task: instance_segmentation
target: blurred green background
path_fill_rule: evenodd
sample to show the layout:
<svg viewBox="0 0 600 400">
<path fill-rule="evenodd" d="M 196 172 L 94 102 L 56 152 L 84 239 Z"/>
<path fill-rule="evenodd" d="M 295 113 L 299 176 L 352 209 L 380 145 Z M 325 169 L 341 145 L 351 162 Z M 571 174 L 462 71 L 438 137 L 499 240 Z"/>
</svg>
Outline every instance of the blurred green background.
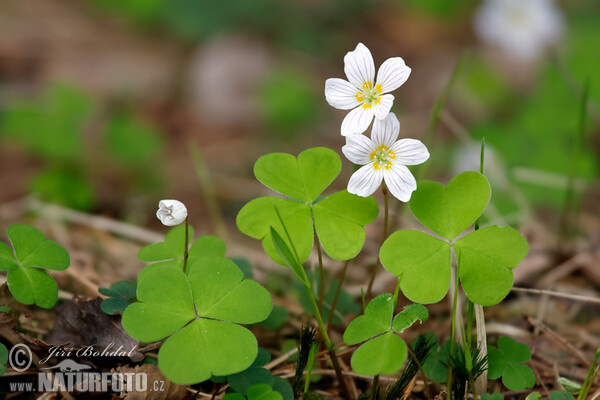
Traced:
<svg viewBox="0 0 600 400">
<path fill-rule="evenodd" d="M 600 3 L 594 0 L 554 2 L 565 23 L 561 37 L 534 60 L 515 60 L 509 53 L 482 40 L 473 28 L 473 17 L 483 1 L 411 0 L 383 1 L 351 0 L 314 1 L 246 0 L 207 1 L 203 0 L 2 0 L 0 8 L 0 205 L 32 194 L 42 200 L 143 225 L 158 226 L 152 215 L 160 198 L 177 198 L 185 202 L 196 221 L 207 221 L 199 233 L 211 233 L 206 191 L 214 192 L 229 222 L 248 199 L 265 192 L 252 176 L 252 163 L 262 154 L 273 151 L 298 152 L 312 146 L 329 146 L 340 153 L 345 140 L 338 133 L 344 113 L 328 106 L 323 93 L 326 78 L 343 76 L 343 56 L 361 41 L 371 49 L 377 67 L 388 57 L 401 56 L 413 70 L 408 82 L 395 92 L 394 110 L 401 121 L 401 136 L 427 140 L 432 156 L 421 176 L 444 181 L 463 169 L 478 169 L 480 140 L 485 137 L 487 148 L 486 173 L 494 189 L 493 205 L 486 214 L 490 220 L 516 223 L 532 215 L 557 215 L 564 208 L 570 186 L 583 211 L 599 217 L 598 155 L 600 148 Z M 447 88 L 455 70 L 456 77 L 433 135 L 426 137 L 434 105 Z M 589 83 L 589 99 L 584 129 L 579 129 L 583 86 Z M 353 169 L 347 160 L 335 186 L 344 187 Z M 211 186 L 207 188 L 196 176 L 210 173 Z M 191 157 L 195 148 L 203 157 Z"/>
</svg>

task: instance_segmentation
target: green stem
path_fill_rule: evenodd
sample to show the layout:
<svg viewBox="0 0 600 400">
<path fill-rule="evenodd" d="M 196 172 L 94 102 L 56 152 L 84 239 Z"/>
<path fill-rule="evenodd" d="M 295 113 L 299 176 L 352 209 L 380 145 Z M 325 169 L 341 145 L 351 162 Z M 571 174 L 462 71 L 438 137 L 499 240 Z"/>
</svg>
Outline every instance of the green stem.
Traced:
<svg viewBox="0 0 600 400">
<path fill-rule="evenodd" d="M 596 352 L 593 359 L 592 363 L 591 363 L 585 380 L 582 385 L 582 388 L 576 400 L 582 400 L 586 398 L 590 389 L 593 384 L 594 379 L 596 374 L 598 370 L 595 370 L 595 366 L 598 359 L 600 355 L 600 346 Z"/>
<path fill-rule="evenodd" d="M 380 376 L 379 375 L 375 375 L 372 383 L 371 392 L 369 398 L 371 400 L 376 400 L 377 398 L 377 394 L 379 386 L 379 380 Z"/>
<path fill-rule="evenodd" d="M 334 344 L 330 339 L 323 321 L 323 319 L 313 292 L 309 286 L 305 286 L 306 291 L 314 314 L 325 345 L 327 348 L 338 380 L 342 391 L 347 399 L 351 398 L 337 358 L 334 348 Z M 306 281 L 308 281 L 306 274 L 302 269 Z"/>
<path fill-rule="evenodd" d="M 187 268 L 188 255 L 189 239 L 189 226 L 188 217 L 186 217 L 185 222 L 185 242 L 184 253 L 183 266 L 183 270 L 184 274 L 186 274 Z"/>
<path fill-rule="evenodd" d="M 388 225 L 388 215 L 389 217 L 388 208 L 389 210 L 388 203 L 388 190 L 384 182 L 382 186 L 382 191 L 384 198 L 384 219 L 383 232 L 381 244 L 387 239 Z M 369 299 L 372 298 L 371 293 L 375 278 L 380 264 L 379 256 L 378 254 L 377 260 L 373 267 L 367 289 L 367 294 L 366 294 Z"/>
<path fill-rule="evenodd" d="M 334 298 L 332 302 L 328 319 L 327 324 L 327 331 L 329 334 L 333 319 L 339 296 L 341 292 L 342 286 L 344 282 L 346 274 L 350 261 L 350 260 L 345 261 L 339 283 L 336 290 Z"/>
<path fill-rule="evenodd" d="M 325 280 L 323 264 L 322 258 L 322 254 L 320 241 L 317 234 L 315 226 L 313 221 L 313 226 L 314 238 L 317 250 L 318 260 L 319 275 L 318 296 L 318 307 L 320 312 L 322 313 L 323 309 L 324 294 Z"/>
<path fill-rule="evenodd" d="M 459 281 L 459 277 L 458 270 L 456 267 L 455 272 L 455 279 L 454 292 L 452 312 L 451 327 L 450 350 L 450 357 L 454 354 L 453 350 L 454 350 L 455 335 L 456 325 L 456 314 L 458 297 Z M 453 373 L 452 368 L 450 365 L 448 368 L 448 374 L 447 387 L 448 399 L 451 400 L 452 398 L 452 387 Z"/>
</svg>

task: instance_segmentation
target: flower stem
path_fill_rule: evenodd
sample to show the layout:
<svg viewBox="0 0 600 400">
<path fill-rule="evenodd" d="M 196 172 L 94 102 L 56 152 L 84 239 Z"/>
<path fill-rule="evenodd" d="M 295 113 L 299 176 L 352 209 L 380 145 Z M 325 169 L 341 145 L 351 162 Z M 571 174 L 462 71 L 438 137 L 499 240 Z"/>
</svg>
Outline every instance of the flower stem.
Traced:
<svg viewBox="0 0 600 400">
<path fill-rule="evenodd" d="M 314 222 L 313 223 L 314 238 L 317 250 L 318 260 L 319 273 L 318 296 L 318 308 L 321 313 L 323 312 L 324 291 L 325 283 L 324 269 L 323 266 L 321 245 L 317 234 L 316 229 Z"/>
<path fill-rule="evenodd" d="M 384 219 L 383 232 L 381 246 L 387 238 L 388 232 L 388 208 L 389 210 L 388 203 L 388 190 L 384 182 L 382 186 L 382 191 L 384 199 Z M 379 255 L 377 255 L 377 260 L 373 267 L 367 289 L 366 297 L 372 298 L 371 293 L 374 282 L 380 263 Z"/>
<path fill-rule="evenodd" d="M 188 217 L 186 217 L 185 222 L 185 240 L 184 253 L 183 266 L 183 270 L 184 274 L 186 274 L 187 268 L 188 255 L 189 235 L 189 224 Z"/>
<path fill-rule="evenodd" d="M 454 291 L 452 312 L 451 327 L 450 350 L 450 356 L 452 357 L 454 353 L 455 336 L 456 324 L 456 314 L 458 298 L 459 278 L 458 270 L 456 267 L 455 274 L 455 278 Z M 451 366 L 448 366 L 448 372 L 447 389 L 448 399 L 451 400 L 452 398 L 452 389 L 453 371 Z"/>
<path fill-rule="evenodd" d="M 327 324 L 327 331 L 329 334 L 333 319 L 339 296 L 341 292 L 342 286 L 344 282 L 347 270 L 351 260 L 346 260 L 344 265 L 340 279 L 335 294 L 334 298 L 332 302 L 328 319 Z"/>
</svg>

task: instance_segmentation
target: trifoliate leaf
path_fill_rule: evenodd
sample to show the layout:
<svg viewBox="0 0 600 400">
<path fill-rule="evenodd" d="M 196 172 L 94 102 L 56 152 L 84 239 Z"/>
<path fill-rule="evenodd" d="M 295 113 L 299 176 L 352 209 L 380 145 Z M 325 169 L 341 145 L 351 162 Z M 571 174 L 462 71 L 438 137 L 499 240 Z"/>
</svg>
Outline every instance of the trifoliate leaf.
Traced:
<svg viewBox="0 0 600 400">
<path fill-rule="evenodd" d="M 104 295 L 110 297 L 103 300 L 101 304 L 101 309 L 106 313 L 110 315 L 117 313 L 122 314 L 124 311 L 131 303 L 135 299 L 137 287 L 137 283 L 124 281 L 119 281 L 111 285 L 110 288 L 99 288 L 99 292 Z"/>
<path fill-rule="evenodd" d="M 331 257 L 338 260 L 346 260 L 354 257 L 361 251 L 365 238 L 364 228 L 378 216 L 378 205 L 372 197 L 365 198 L 349 194 L 346 190 L 336 193 L 324 199 L 319 199 L 319 195 L 339 173 L 341 162 L 338 155 L 331 150 L 324 148 L 314 148 L 305 151 L 296 158 L 292 155 L 280 153 L 269 154 L 260 158 L 255 165 L 255 175 L 265 185 L 293 199 L 271 198 L 260 198 L 253 200 L 243 207 L 237 218 L 238 229 L 247 235 L 262 241 L 265 251 L 275 262 L 285 265 L 273 245 L 270 233 L 271 226 L 288 242 L 287 236 L 282 230 L 281 224 L 274 210 L 276 206 L 291 237 L 300 262 L 304 262 L 310 254 L 313 244 L 313 218 L 317 234 L 325 252 Z"/>
<path fill-rule="evenodd" d="M 7 281 L 9 289 L 17 301 L 23 304 L 35 304 L 41 307 L 50 308 L 54 306 L 58 297 L 58 287 L 53 278 L 40 268 L 63 271 L 70 265 L 70 258 L 66 250 L 56 242 L 45 239 L 44 233 L 29 225 L 18 224 L 7 227 L 7 234 L 12 245 L 14 252 L 5 243 L 0 243 L 0 270 L 8 270 Z"/>
<path fill-rule="evenodd" d="M 258 350 L 256 339 L 250 331 L 238 324 L 258 323 L 267 318 L 273 308 L 269 293 L 255 281 L 245 280 L 241 271 L 231 260 L 215 256 L 199 258 L 189 265 L 187 277 L 176 265 L 149 265 L 138 279 L 137 302 L 127 308 L 122 319 L 123 326 L 130 335 L 143 342 L 152 342 L 168 337 L 159 352 L 158 365 L 166 377 L 177 383 L 186 384 L 200 383 L 214 375 L 218 376 L 235 374 L 248 368 L 256 358 Z"/>
<path fill-rule="evenodd" d="M 521 364 L 531 359 L 531 353 L 529 349 L 525 344 L 517 342 L 513 339 L 508 337 L 503 337 L 498 340 L 498 347 L 488 346 L 488 379 L 497 379 L 502 377 L 502 382 L 508 389 L 517 391 L 532 387 L 535 383 L 535 376 L 530 368 Z"/>
</svg>

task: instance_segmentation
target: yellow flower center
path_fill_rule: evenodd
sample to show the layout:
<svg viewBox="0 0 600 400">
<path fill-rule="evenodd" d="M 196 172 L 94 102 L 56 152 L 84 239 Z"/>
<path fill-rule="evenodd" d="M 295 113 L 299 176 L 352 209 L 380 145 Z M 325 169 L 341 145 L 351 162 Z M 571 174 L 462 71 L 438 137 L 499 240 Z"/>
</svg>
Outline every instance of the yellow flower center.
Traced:
<svg viewBox="0 0 600 400">
<path fill-rule="evenodd" d="M 374 105 L 378 104 L 381 100 L 380 96 L 382 92 L 382 88 L 380 84 L 373 86 L 373 82 L 367 81 L 362 84 L 362 89 L 356 93 L 355 97 L 358 102 L 362 103 L 362 107 L 365 109 L 371 108 Z"/>
<path fill-rule="evenodd" d="M 380 145 L 377 149 L 372 151 L 370 155 L 370 160 L 372 161 L 372 165 L 375 170 L 381 170 L 381 167 L 388 171 L 393 166 L 393 161 L 396 157 L 395 152 L 390 149 L 385 145 Z"/>
</svg>

